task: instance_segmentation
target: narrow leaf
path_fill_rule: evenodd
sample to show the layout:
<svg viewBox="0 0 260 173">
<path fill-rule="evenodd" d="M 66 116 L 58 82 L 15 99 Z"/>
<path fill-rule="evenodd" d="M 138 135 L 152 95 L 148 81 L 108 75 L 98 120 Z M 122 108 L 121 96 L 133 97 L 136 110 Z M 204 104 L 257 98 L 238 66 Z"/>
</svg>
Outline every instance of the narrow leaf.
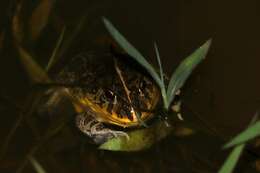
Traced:
<svg viewBox="0 0 260 173">
<path fill-rule="evenodd" d="M 53 0 L 41 0 L 38 5 L 34 10 L 31 17 L 29 25 L 30 29 L 30 33 L 32 40 L 36 40 L 40 35 L 42 31 L 48 23 L 51 10 L 53 6 L 54 2 Z"/>
<path fill-rule="evenodd" d="M 189 76 L 193 70 L 205 57 L 209 49 L 211 42 L 211 40 L 209 40 L 205 43 L 193 53 L 182 61 L 180 65 L 177 68 L 171 77 L 167 91 L 167 95 L 168 103 L 167 107 L 169 107 L 175 96 L 176 91 L 177 91 L 182 87 Z"/>
<path fill-rule="evenodd" d="M 22 13 L 22 2 L 19 2 L 16 7 L 15 12 L 12 19 L 12 33 L 14 38 L 17 43 L 21 43 L 23 40 L 25 34 L 24 33 L 24 24 L 21 19 Z"/>
<path fill-rule="evenodd" d="M 166 87 L 164 81 L 164 76 L 163 69 L 161 63 L 161 58 L 159 52 L 158 47 L 156 43 L 154 43 L 155 53 L 156 51 L 156 56 L 159 67 L 161 80 L 162 84 L 161 91 L 162 96 L 164 105 L 165 108 L 168 103 L 167 104 L 168 99 L 167 101 L 166 91 Z"/>
<path fill-rule="evenodd" d="M 232 173 L 238 160 L 239 160 L 239 158 L 245 146 L 245 144 L 241 144 L 241 145 L 236 146 L 229 155 L 227 159 L 225 161 L 218 173 Z"/>
<path fill-rule="evenodd" d="M 163 73 L 164 75 L 163 70 L 161 63 L 161 58 L 159 52 L 158 47 L 156 43 L 154 43 L 155 53 L 156 51 L 156 56 L 160 71 L 160 74 L 161 80 L 164 86 L 164 80 Z"/>
<path fill-rule="evenodd" d="M 238 144 L 244 143 L 260 135 L 260 121 L 258 121 L 252 125 L 242 132 L 235 137 L 228 143 L 223 147 L 225 148 L 229 148 Z"/>
<path fill-rule="evenodd" d="M 222 166 L 218 173 L 229 173 L 233 172 L 234 169 L 245 146 L 245 142 L 247 141 L 243 141 L 243 144 L 242 142 L 234 148 Z M 256 123 L 258 117 L 258 113 L 256 113 L 252 119 L 249 125 L 249 129 L 250 128 Z M 231 142 L 232 143 L 234 140 L 231 141 Z M 242 131 L 241 135 L 243 133 Z M 229 145 L 229 144 L 230 143 L 226 144 Z"/>
<path fill-rule="evenodd" d="M 65 26 L 62 30 L 61 34 L 60 35 L 56 45 L 54 49 L 50 59 L 47 65 L 45 70 L 48 72 L 51 67 L 57 62 L 58 58 L 57 54 L 59 49 L 61 46 L 64 36 L 66 28 Z"/>
<path fill-rule="evenodd" d="M 18 46 L 17 45 L 20 56 L 21 63 L 22 63 L 26 71 L 30 78 L 33 82 L 48 82 L 50 80 L 46 72 L 39 66 L 37 62 L 35 62 L 31 55 L 24 49 L 22 47 Z"/>
<path fill-rule="evenodd" d="M 33 166 L 37 173 L 46 173 L 46 172 L 43 168 L 35 158 L 31 156 L 28 157 L 28 158 Z"/>
<path fill-rule="evenodd" d="M 57 60 L 62 57 L 63 57 L 67 50 L 69 50 L 69 49 L 72 44 L 76 39 L 79 33 L 80 33 L 84 26 L 86 22 L 87 18 L 87 16 L 84 16 L 80 18 L 79 21 L 75 27 L 71 32 L 68 37 L 69 38 L 63 39 L 62 44 L 59 49 L 59 51 L 58 51 L 56 56 L 58 56 L 54 59 L 58 59 Z"/>
<path fill-rule="evenodd" d="M 163 87 L 162 82 L 159 76 L 155 70 L 150 63 L 148 63 L 144 57 L 133 45 L 129 43 L 126 39 L 113 25 L 108 19 L 104 18 L 103 17 L 103 21 L 106 28 L 109 32 L 113 38 L 114 38 L 124 51 L 125 51 L 134 59 L 141 65 L 146 69 L 156 82 L 161 88 Z"/>
</svg>

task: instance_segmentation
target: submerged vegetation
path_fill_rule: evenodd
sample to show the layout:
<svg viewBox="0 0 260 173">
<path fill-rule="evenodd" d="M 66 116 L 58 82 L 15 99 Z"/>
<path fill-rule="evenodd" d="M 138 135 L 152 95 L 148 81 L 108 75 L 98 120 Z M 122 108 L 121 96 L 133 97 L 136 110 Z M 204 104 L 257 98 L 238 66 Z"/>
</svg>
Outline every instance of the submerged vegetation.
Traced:
<svg viewBox="0 0 260 173">
<path fill-rule="evenodd" d="M 119 164 L 125 161 L 122 157 L 131 158 L 136 153 L 136 158 L 127 160 L 135 160 L 134 167 L 146 165 L 146 172 L 154 171 L 153 162 L 142 163 L 143 154 L 146 153 L 142 150 L 153 151 L 160 150 L 160 144 L 168 143 L 174 147 L 173 143 L 162 139 L 174 137 L 174 143 L 183 136 L 187 137 L 181 143 L 181 147 L 171 151 L 179 150 L 186 155 L 187 151 L 181 148 L 185 143 L 187 138 L 197 131 L 196 126 L 185 125 L 192 122 L 180 120 L 170 109 L 176 98 L 176 96 L 193 71 L 205 58 L 211 45 L 211 38 L 207 41 L 187 57 L 183 59 L 179 65 L 167 80 L 162 65 L 159 50 L 156 43 L 153 44 L 159 71 L 145 58 L 115 27 L 107 18 L 102 18 L 104 26 L 119 46 L 147 71 L 160 89 L 164 112 L 170 120 L 170 124 L 159 118 L 150 125 L 146 127 L 140 127 L 135 129 L 125 130 L 129 137 L 129 139 L 122 137 L 113 138 L 100 145 L 96 145 L 88 144 L 86 137 L 81 134 L 77 131 L 74 122 L 76 118 L 69 113 L 60 114 L 56 117 L 52 117 L 47 120 L 39 116 L 37 111 L 46 95 L 46 91 L 51 87 L 63 87 L 62 84 L 57 83 L 52 79 L 51 75 L 55 69 L 63 59 L 72 45 L 77 41 L 76 36 L 82 33 L 82 29 L 87 17 L 80 18 L 77 27 L 71 28 L 63 24 L 59 26 L 61 22 L 56 26 L 59 34 L 57 33 L 56 44 L 49 44 L 52 46 L 47 63 L 41 63 L 34 48 L 36 43 L 39 41 L 52 18 L 56 18 L 52 14 L 54 6 L 54 2 L 47 0 L 41 0 L 39 4 L 35 4 L 32 14 L 26 19 L 23 15 L 23 1 L 17 2 L 15 10 L 10 19 L 9 25 L 6 30 L 0 32 L 0 54 L 3 49 L 5 43 L 3 40 L 10 39 L 12 43 L 12 50 L 18 54 L 14 57 L 19 59 L 26 72 L 31 82 L 31 90 L 20 106 L 10 99 L 5 97 L 3 100 L 10 102 L 19 110 L 14 123 L 6 136 L 2 138 L 0 157 L 0 172 L 4 164 L 8 165 L 10 161 L 7 159 L 16 137 L 19 128 L 24 125 L 30 129 L 32 140 L 28 141 L 27 148 L 22 148 L 27 151 L 15 161 L 15 165 L 7 166 L 9 170 L 16 170 L 16 173 L 27 172 L 28 166 L 34 171 L 41 173 L 49 173 L 48 164 L 57 172 L 68 172 L 67 167 L 76 172 L 75 167 L 81 172 L 88 172 L 93 165 L 98 170 L 105 170 L 101 164 L 107 164 L 115 172 L 123 172 Z M 233 149 L 222 166 L 214 163 L 206 172 L 218 171 L 220 173 L 229 173 L 234 172 L 234 169 L 242 153 L 248 153 L 247 144 L 260 135 L 260 121 L 255 117 L 247 128 L 227 143 L 226 139 L 221 142 L 221 144 L 226 143 L 223 147 L 219 147 L 219 151 L 225 152 L 224 149 Z M 185 166 L 189 165 L 184 162 L 195 161 L 188 155 L 177 159 Z M 157 152 L 152 160 L 159 159 L 163 155 Z M 173 159 L 175 153 L 169 153 L 169 159 Z M 113 162 L 112 156 L 119 158 L 119 160 Z M 56 156 L 58 152 L 61 156 L 58 161 Z M 211 164 L 205 161 L 200 161 L 205 165 Z M 146 126 L 146 122 L 142 122 L 139 117 L 140 123 Z M 74 158 L 65 160 L 64 155 L 68 155 L 68 158 Z M 168 166 L 163 159 L 160 163 Z M 200 145 L 206 145 L 204 141 L 200 141 Z M 110 160 L 106 158 L 104 160 L 104 155 L 109 156 Z M 69 94 L 65 96 L 69 99 L 72 99 Z M 75 162 L 76 167 L 69 165 Z M 169 152 L 167 147 L 165 154 Z M 116 153 L 110 151 L 122 151 Z M 181 123 L 180 128 L 177 123 Z M 197 155 L 198 160 L 202 160 Z M 135 153 L 128 154 L 134 151 Z"/>
</svg>

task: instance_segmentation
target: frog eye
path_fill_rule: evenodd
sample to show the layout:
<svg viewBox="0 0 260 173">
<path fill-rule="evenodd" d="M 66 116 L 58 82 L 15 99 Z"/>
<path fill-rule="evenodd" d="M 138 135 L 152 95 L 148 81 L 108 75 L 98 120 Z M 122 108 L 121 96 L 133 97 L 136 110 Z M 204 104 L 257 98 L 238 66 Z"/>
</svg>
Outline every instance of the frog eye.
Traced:
<svg viewBox="0 0 260 173">
<path fill-rule="evenodd" d="M 105 90 L 105 94 L 104 92 L 106 98 L 107 98 L 108 101 L 114 101 L 115 97 L 115 94 L 110 90 Z"/>
</svg>

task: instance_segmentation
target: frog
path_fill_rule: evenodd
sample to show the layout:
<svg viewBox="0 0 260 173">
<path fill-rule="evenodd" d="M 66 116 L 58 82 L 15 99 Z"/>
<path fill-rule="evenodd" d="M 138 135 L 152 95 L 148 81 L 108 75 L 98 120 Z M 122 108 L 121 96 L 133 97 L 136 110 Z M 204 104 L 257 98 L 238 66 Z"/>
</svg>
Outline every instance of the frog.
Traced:
<svg viewBox="0 0 260 173">
<path fill-rule="evenodd" d="M 135 61 L 128 55 L 124 53 L 116 53 L 112 51 L 91 51 L 79 54 L 70 59 L 52 79 L 61 86 L 55 89 L 51 89 L 48 92 L 50 96 L 46 104 L 52 107 L 64 96 L 69 97 L 76 113 L 75 120 L 75 124 L 79 131 L 87 136 L 96 144 L 101 144 L 113 138 L 122 137 L 129 139 L 127 132 L 130 129 L 142 128 L 145 124 L 153 119 L 156 115 L 155 111 L 160 103 L 160 92 L 158 87 L 149 74 Z"/>
</svg>

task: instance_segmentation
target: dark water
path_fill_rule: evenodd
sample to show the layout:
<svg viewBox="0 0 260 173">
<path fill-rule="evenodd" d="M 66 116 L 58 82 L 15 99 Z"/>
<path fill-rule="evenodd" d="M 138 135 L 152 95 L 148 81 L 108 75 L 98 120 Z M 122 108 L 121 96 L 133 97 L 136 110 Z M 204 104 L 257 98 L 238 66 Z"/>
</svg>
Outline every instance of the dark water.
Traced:
<svg viewBox="0 0 260 173">
<path fill-rule="evenodd" d="M 54 158 L 48 154 L 54 151 L 42 151 L 36 155 L 49 172 L 181 172 L 215 172 L 221 164 L 226 153 L 220 152 L 220 148 L 224 141 L 220 138 L 228 138 L 244 129 L 259 107 L 260 103 L 259 82 L 260 65 L 259 36 L 259 4 L 258 0 L 238 1 L 211 1 L 201 0 L 149 1 L 145 0 L 141 1 L 87 1 L 80 0 L 76 1 L 57 1 L 54 10 L 59 19 L 68 26 L 68 31 L 73 28 L 82 16 L 87 15 L 85 25 L 65 55 L 69 57 L 81 51 L 100 49 L 107 49 L 108 35 L 99 17 L 104 16 L 110 19 L 123 34 L 147 57 L 155 64 L 155 54 L 153 48 L 153 41 L 158 42 L 164 68 L 168 74 L 172 73 L 179 62 L 209 38 L 213 39 L 212 46 L 206 60 L 197 68 L 184 87 L 184 118 L 199 124 L 198 116 L 204 121 L 205 131 L 210 130 L 205 127 L 209 126 L 217 132 L 218 138 L 211 133 L 202 132 L 191 137 L 183 138 L 169 137 L 147 151 L 136 153 L 116 153 L 99 151 L 92 145 L 87 145 L 81 153 L 79 147 L 71 144 L 71 148 L 62 149 L 62 145 L 57 141 L 58 148 Z M 10 46 L 12 41 L 6 39 L 5 51 L 1 52 L 0 74 L 1 82 L 0 91 L 19 105 L 23 103 L 31 89 L 25 73 L 18 60 L 16 55 Z M 1 172 L 13 172 L 21 161 L 33 142 L 31 132 L 26 125 L 21 125 L 10 146 L 7 159 L 0 167 Z M 58 35 L 53 33 L 55 26 L 50 25 L 50 29 L 46 29 L 41 43 L 32 46 L 38 54 L 39 62 L 46 63 L 49 56 L 48 52 Z M 5 101 L 0 108 L 2 118 L 0 127 L 1 140 L 4 140 L 18 114 L 16 110 Z M 251 172 L 253 168 L 251 161 L 255 156 L 247 152 L 238 172 Z M 0 2 L 1 15 L 0 19 L 1 27 L 7 29 L 7 18 L 6 13 L 9 2 Z M 27 166 L 25 172 L 32 172 L 31 167 Z"/>
</svg>

